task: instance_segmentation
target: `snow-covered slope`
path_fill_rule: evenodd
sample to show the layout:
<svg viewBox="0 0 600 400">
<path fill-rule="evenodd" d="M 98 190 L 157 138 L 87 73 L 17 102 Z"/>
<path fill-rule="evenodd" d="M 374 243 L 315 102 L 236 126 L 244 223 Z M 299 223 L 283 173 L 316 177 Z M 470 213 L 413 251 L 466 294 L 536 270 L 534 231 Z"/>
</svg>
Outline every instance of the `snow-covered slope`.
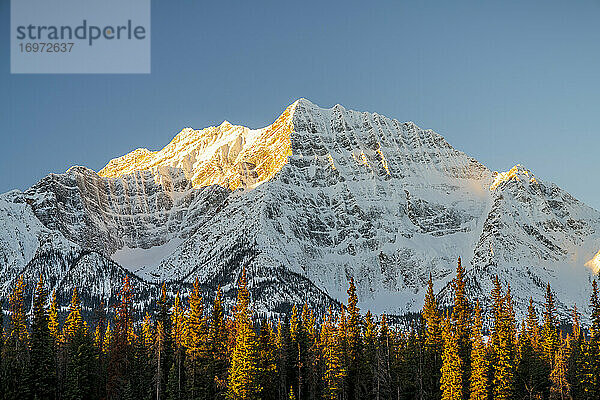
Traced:
<svg viewBox="0 0 600 400">
<path fill-rule="evenodd" d="M 590 280 L 600 264 L 600 215 L 553 184 L 546 183 L 519 165 L 504 173 L 492 172 L 476 160 L 459 151 L 434 132 L 373 113 L 352 112 L 339 105 L 325 110 L 302 98 L 289 106 L 271 126 L 254 130 L 226 123 L 201 130 L 184 129 L 161 151 L 139 149 L 109 162 L 98 174 L 83 167 L 72 167 L 66 174 L 50 175 L 23 193 L 10 192 L 0 197 L 0 218 L 9 227 L 0 248 L 2 282 L 8 282 L 28 267 L 32 276 L 42 268 L 52 280 L 52 266 L 31 262 L 42 246 L 40 236 L 60 255 L 87 252 L 103 262 L 85 261 L 81 274 L 95 276 L 92 290 L 99 298 L 108 292 L 96 282 L 106 276 L 104 285 L 116 285 L 117 280 L 106 269 L 131 275 L 152 289 L 165 280 L 174 285 L 188 285 L 197 277 L 209 292 L 220 285 L 232 299 L 235 280 L 243 268 L 247 268 L 257 310 L 264 312 L 286 311 L 291 304 L 306 301 L 319 308 L 344 299 L 348 278 L 355 277 L 363 307 L 379 312 L 403 313 L 421 308 L 425 283 L 431 273 L 442 298 L 448 300 L 447 284 L 452 277 L 459 255 L 467 267 L 470 291 L 479 297 L 489 294 L 491 276 L 497 274 L 511 285 L 517 306 L 523 308 L 529 295 L 542 302 L 544 282 L 550 282 L 557 293 L 562 314 L 576 301 L 580 308 L 586 308 Z"/>
</svg>

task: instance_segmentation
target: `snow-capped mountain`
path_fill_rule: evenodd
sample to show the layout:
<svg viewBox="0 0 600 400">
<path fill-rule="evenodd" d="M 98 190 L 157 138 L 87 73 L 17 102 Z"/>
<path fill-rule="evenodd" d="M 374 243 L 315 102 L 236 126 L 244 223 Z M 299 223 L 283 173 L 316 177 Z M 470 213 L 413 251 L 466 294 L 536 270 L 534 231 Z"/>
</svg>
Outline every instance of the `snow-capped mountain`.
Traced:
<svg viewBox="0 0 600 400">
<path fill-rule="evenodd" d="M 586 206 L 555 185 L 545 182 L 520 165 L 504 173 L 492 172 L 481 163 L 453 147 L 437 133 L 376 114 L 347 110 L 339 105 L 325 110 L 302 98 L 289 106 L 271 126 L 254 130 L 226 122 L 202 130 L 184 129 L 161 151 L 139 149 L 111 161 L 98 173 L 83 167 L 73 167 L 63 174 L 51 174 L 24 192 L 12 191 L 0 196 L 0 220 L 4 226 L 0 246 L 0 294 L 5 297 L 20 273 L 33 282 L 40 273 L 63 294 L 75 284 L 85 288 L 91 299 L 108 298 L 117 291 L 124 274 L 131 275 L 139 289 L 141 303 L 165 280 L 174 291 L 199 279 L 208 294 L 220 286 L 231 299 L 237 275 L 246 267 L 256 310 L 263 312 L 286 312 L 292 304 L 305 302 L 321 308 L 344 299 L 349 277 L 356 279 L 362 307 L 378 312 L 400 314 L 421 309 L 427 279 L 431 273 L 442 300 L 449 301 L 448 285 L 460 255 L 468 271 L 468 286 L 474 296 L 485 297 L 490 292 L 492 275 L 510 284 L 517 307 L 523 311 L 530 295 L 541 303 L 547 281 L 557 293 L 560 313 L 565 316 L 575 302 L 581 310 L 587 307 L 591 280 L 600 268 L 600 213 Z"/>
</svg>

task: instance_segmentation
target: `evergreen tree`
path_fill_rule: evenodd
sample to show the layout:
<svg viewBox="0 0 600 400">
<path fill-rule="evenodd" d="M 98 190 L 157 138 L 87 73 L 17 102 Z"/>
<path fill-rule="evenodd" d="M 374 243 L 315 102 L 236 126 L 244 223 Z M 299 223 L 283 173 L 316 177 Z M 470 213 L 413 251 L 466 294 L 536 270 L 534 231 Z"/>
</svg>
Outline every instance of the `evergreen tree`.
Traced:
<svg viewBox="0 0 600 400">
<path fill-rule="evenodd" d="M 120 302 L 118 305 L 114 321 L 114 329 L 112 333 L 112 343 L 108 363 L 107 399 L 118 399 L 123 398 L 128 391 L 131 390 L 131 378 L 137 372 L 132 369 L 135 353 L 133 344 L 135 340 L 135 336 L 133 330 L 133 296 L 128 275 L 126 276 L 119 294 Z"/>
<path fill-rule="evenodd" d="M 515 318 L 509 286 L 504 296 L 497 275 L 493 282 L 494 287 L 492 291 L 493 309 L 494 318 L 492 329 L 493 375 L 492 379 L 493 387 L 493 398 L 499 400 L 507 400 L 512 399 L 514 393 L 516 365 Z"/>
<path fill-rule="evenodd" d="M 236 337 L 229 370 L 227 397 L 232 400 L 246 400 L 258 399 L 262 388 L 259 381 L 258 359 L 258 355 L 256 339 L 252 323 L 251 312 L 249 308 L 250 296 L 247 288 L 246 273 L 244 269 L 238 283 L 238 293 L 235 314 L 235 323 Z"/>
<path fill-rule="evenodd" d="M 214 301 L 211 313 L 208 340 L 209 358 L 208 371 L 207 375 L 210 380 L 208 395 L 208 399 L 221 398 L 225 396 L 227 385 L 227 378 L 229 358 L 228 355 L 227 343 L 228 333 L 222 303 L 222 297 L 220 288 L 218 288 Z"/>
<path fill-rule="evenodd" d="M 259 397 L 263 400 L 274 400 L 278 398 L 278 386 L 276 360 L 277 349 L 276 348 L 276 337 L 270 324 L 267 320 L 263 320 L 260 329 L 258 340 L 259 358 L 259 380 L 261 383 L 262 389 Z"/>
<path fill-rule="evenodd" d="M 14 289 L 9 299 L 10 320 L 9 321 L 8 336 L 4 344 L 2 359 L 3 364 L 4 386 L 5 398 L 9 399 L 28 398 L 30 395 L 30 386 L 28 377 L 29 367 L 28 369 L 29 358 L 28 349 L 29 341 L 29 337 L 26 324 L 26 317 L 24 307 L 24 295 L 26 286 L 22 276 L 17 281 Z"/>
<path fill-rule="evenodd" d="M 324 363 L 324 369 L 323 376 L 325 391 L 324 398 L 331 400 L 336 400 L 342 398 L 344 391 L 345 381 L 347 373 L 345 366 L 343 350 L 343 336 L 341 336 L 336 328 L 336 321 L 330 308 L 321 329 L 321 349 L 323 353 Z"/>
<path fill-rule="evenodd" d="M 472 342 L 471 359 L 470 394 L 469 400 L 487 400 L 489 395 L 489 390 L 488 386 L 489 378 L 489 369 L 488 354 L 486 346 L 483 340 L 483 333 L 482 335 L 483 324 L 482 311 L 477 301 L 474 310 L 474 318 L 471 337 Z"/>
<path fill-rule="evenodd" d="M 359 307 L 357 306 L 358 300 L 353 277 L 349 282 L 349 287 L 347 291 L 348 297 L 346 330 L 345 334 L 347 342 L 348 394 L 348 399 L 358 399 L 360 396 L 359 389 L 361 384 L 359 370 L 360 372 L 360 361 L 362 357 L 361 351 L 363 346 L 361 334 L 361 320 Z"/>
<path fill-rule="evenodd" d="M 587 347 L 588 357 L 585 380 L 586 390 L 589 393 L 600 393 L 600 299 L 598 291 L 597 281 L 594 279 L 592 283 L 592 293 L 590 303 L 590 308 L 592 312 L 591 318 L 590 335 L 590 339 Z"/>
<path fill-rule="evenodd" d="M 368 311 L 364 317 L 363 326 L 363 334 L 362 332 L 364 346 L 361 363 L 361 374 L 364 387 L 361 392 L 361 398 L 368 399 L 377 399 L 378 367 L 377 357 L 378 345 L 378 329 L 376 324 L 370 311 Z"/>
<path fill-rule="evenodd" d="M 50 303 L 48 315 L 48 326 L 50 333 L 53 338 L 55 346 L 57 345 L 60 340 L 60 335 L 58 315 L 58 306 L 56 296 L 56 292 L 57 291 L 53 290 Z"/>
<path fill-rule="evenodd" d="M 201 398 L 203 394 L 209 390 L 208 387 L 211 383 L 208 377 L 207 371 L 209 351 L 208 348 L 208 333 L 207 320 L 204 314 L 204 309 L 200 292 L 198 279 L 195 279 L 193 290 L 189 297 L 189 314 L 186 321 L 185 344 L 186 350 L 185 364 L 187 379 L 187 392 L 189 397 L 193 400 Z"/>
<path fill-rule="evenodd" d="M 550 379 L 552 384 L 550 390 L 550 399 L 557 400 L 565 400 L 570 399 L 570 386 L 567 380 L 567 343 L 561 343 L 557 348 L 554 359 L 554 365 L 550 375 Z"/>
<path fill-rule="evenodd" d="M 56 390 L 56 376 L 54 346 L 53 339 L 49 327 L 48 311 L 46 307 L 47 299 L 47 295 L 41 274 L 33 297 L 33 313 L 31 329 L 29 375 L 31 377 L 30 388 L 33 400 L 49 399 L 54 397 Z"/>
<path fill-rule="evenodd" d="M 517 392 L 527 394 L 528 398 L 535 398 L 541 396 L 547 392 L 549 371 L 543 359 L 543 353 L 540 341 L 540 335 L 537 314 L 532 299 L 530 298 L 528 309 L 528 314 L 518 339 L 518 361 L 515 386 Z"/>
<path fill-rule="evenodd" d="M 156 317 L 156 329 L 155 352 L 155 370 L 156 400 L 164 399 L 169 372 L 173 363 L 173 352 L 172 321 L 170 313 L 170 307 L 169 300 L 166 293 L 166 284 L 163 283 L 159 300 L 157 303 L 158 309 Z"/>
<path fill-rule="evenodd" d="M 179 293 L 177 293 L 175 299 L 171 315 L 173 331 L 174 351 L 174 367 L 176 378 L 176 385 L 172 388 L 171 392 L 174 399 L 179 400 L 181 399 L 184 392 L 185 384 L 184 369 L 185 345 L 184 347 L 185 335 L 185 326 L 186 322 L 184 316 L 184 311 L 181 302 Z"/>
<path fill-rule="evenodd" d="M 81 313 L 81 306 L 77 288 L 74 288 L 68 315 L 65 322 L 63 333 L 66 349 L 66 372 L 64 394 L 64 400 L 72 400 L 95 399 L 97 394 L 94 379 L 94 351 L 92 338 L 89 336 L 86 323 L 83 321 Z"/>
<path fill-rule="evenodd" d="M 451 319 L 453 323 L 452 327 L 457 333 L 458 353 L 461 360 L 462 376 L 461 382 L 463 386 L 462 391 L 462 399 L 469 399 L 469 386 L 470 368 L 471 342 L 470 338 L 471 332 L 471 308 L 466 293 L 466 287 L 464 278 L 465 270 L 462 265 L 459 257 L 456 272 L 456 276 L 453 281 L 454 301 Z"/>
<path fill-rule="evenodd" d="M 440 384 L 442 361 L 443 341 L 441 327 L 441 316 L 434 293 L 433 288 L 432 278 L 430 273 L 422 315 L 425 322 L 426 337 L 425 342 L 425 363 L 427 367 L 425 374 L 424 382 L 426 398 L 435 400 L 441 398 Z"/>
<path fill-rule="evenodd" d="M 588 399 L 585 386 L 586 380 L 585 374 L 586 370 L 587 344 L 580 323 L 580 316 L 575 305 L 573 311 L 572 331 L 569 340 L 569 350 L 568 363 L 567 380 L 571 389 L 571 394 L 573 399 Z"/>
<path fill-rule="evenodd" d="M 548 366 L 548 370 L 552 370 L 554 367 L 554 362 L 555 354 L 558 350 L 559 342 L 558 325 L 556 319 L 556 309 L 554 297 L 549 284 L 547 284 L 545 296 L 545 307 L 544 311 L 542 333 L 541 332 L 542 340 L 542 346 L 544 359 Z"/>
<path fill-rule="evenodd" d="M 460 356 L 459 331 L 452 326 L 452 322 L 445 320 L 443 327 L 443 333 L 444 345 L 442 357 L 443 362 L 441 372 L 441 379 L 440 379 L 442 395 L 442 400 L 458 400 L 462 399 L 463 393 L 463 369 L 462 360 Z"/>
</svg>

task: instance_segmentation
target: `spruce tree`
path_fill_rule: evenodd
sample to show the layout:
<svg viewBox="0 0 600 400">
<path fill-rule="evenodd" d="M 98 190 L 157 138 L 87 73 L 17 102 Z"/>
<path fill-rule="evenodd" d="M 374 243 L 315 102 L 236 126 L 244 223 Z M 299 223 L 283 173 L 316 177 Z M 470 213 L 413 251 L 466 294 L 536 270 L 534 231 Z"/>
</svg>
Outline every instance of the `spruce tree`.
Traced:
<svg viewBox="0 0 600 400">
<path fill-rule="evenodd" d="M 185 348 L 186 354 L 185 361 L 185 365 L 187 380 L 187 392 L 189 397 L 193 400 L 198 399 L 209 390 L 208 387 L 210 383 L 208 372 L 208 359 L 209 355 L 208 342 L 208 331 L 207 320 L 204 314 L 204 309 L 200 293 L 199 282 L 197 278 L 194 283 L 193 290 L 189 297 L 189 313 L 186 320 L 185 341 Z"/>
<path fill-rule="evenodd" d="M 136 339 L 133 330 L 133 295 L 128 275 L 124 279 L 123 285 L 119 292 L 120 301 L 117 307 L 112 335 L 112 343 L 108 363 L 107 388 L 107 395 L 108 399 L 119 399 L 123 397 L 131 387 L 131 378 L 135 371 L 132 368 L 134 361 L 134 356 L 135 352 L 133 343 Z"/>
<path fill-rule="evenodd" d="M 30 385 L 33 400 L 49 399 L 54 397 L 56 390 L 56 376 L 54 346 L 53 339 L 50 332 L 47 305 L 47 295 L 41 274 L 35 290 L 33 301 L 33 315 L 31 328 L 29 374 L 31 378 Z"/>
<path fill-rule="evenodd" d="M 347 371 L 345 367 L 343 348 L 343 342 L 344 338 L 340 335 L 336 326 L 336 320 L 332 312 L 331 307 L 329 307 L 328 313 L 324 322 L 321 328 L 321 351 L 323 352 L 324 364 L 324 370 L 322 375 L 325 389 L 324 398 L 331 400 L 336 400 L 342 397 L 344 392 L 345 380 L 347 376 Z"/>
<path fill-rule="evenodd" d="M 492 342 L 493 363 L 492 370 L 493 374 L 492 381 L 492 392 L 494 400 L 510 400 L 514 396 L 516 365 L 517 361 L 516 352 L 516 325 L 511 295 L 510 292 L 510 285 L 507 289 L 506 294 L 503 295 L 500 283 L 497 275 L 493 282 L 494 287 L 492 291 L 493 309 Z"/>
<path fill-rule="evenodd" d="M 542 348 L 545 362 L 548 364 L 548 369 L 552 370 L 554 366 L 554 360 L 555 354 L 558 349 L 559 343 L 558 325 L 556 319 L 556 307 L 553 293 L 549 284 L 547 284 L 545 296 L 545 306 L 543 318 L 543 325 L 541 334 L 542 338 Z"/>
<path fill-rule="evenodd" d="M 227 383 L 228 363 L 229 361 L 227 344 L 228 332 L 223 310 L 221 290 L 219 286 L 215 296 L 211 313 L 208 340 L 209 358 L 208 371 L 207 375 L 210 380 L 207 397 L 211 399 L 216 398 L 218 399 L 223 398 L 226 392 Z"/>
<path fill-rule="evenodd" d="M 442 400 L 461 400 L 463 395 L 463 367 L 460 355 L 459 330 L 452 326 L 453 322 L 446 320 L 443 325 L 443 333 L 444 345 L 442 357 L 441 379 L 440 380 L 442 395 Z"/>
<path fill-rule="evenodd" d="M 175 399 L 180 400 L 184 394 L 185 384 L 184 367 L 185 359 L 185 326 L 186 322 L 184 316 L 185 312 L 182 305 L 179 293 L 177 292 L 171 314 L 173 331 L 174 353 L 174 368 L 176 376 L 176 385 L 174 388 L 175 392 L 171 391 L 172 395 Z"/>
<path fill-rule="evenodd" d="M 166 291 L 166 284 L 163 283 L 160 297 L 157 303 L 158 308 L 156 318 L 156 329 L 155 352 L 154 362 L 155 374 L 156 396 L 157 400 L 164 399 L 169 372 L 173 363 L 173 355 L 174 349 L 172 333 L 172 321 L 170 313 L 170 303 Z"/>
<path fill-rule="evenodd" d="M 74 288 L 68 315 L 66 319 L 63 334 L 66 350 L 66 356 L 64 400 L 75 400 L 92 399 L 96 398 L 97 393 L 94 378 L 94 352 L 93 341 L 87 330 L 87 325 L 83 320 L 81 313 L 81 306 L 77 288 Z"/>
<path fill-rule="evenodd" d="M 238 293 L 235 314 L 235 323 L 236 337 L 229 370 L 227 397 L 232 400 L 249 400 L 258 399 L 262 388 L 259 381 L 258 358 L 257 344 L 252 322 L 252 317 L 250 309 L 250 296 L 247 286 L 246 273 L 244 269 L 238 282 Z"/>
<path fill-rule="evenodd" d="M 567 350 L 568 352 L 567 343 L 560 343 L 556 351 L 554 359 L 554 365 L 550 375 L 551 384 L 550 391 L 550 399 L 555 400 L 565 400 L 570 399 L 570 386 L 567 380 L 568 367 L 567 366 Z"/>
<path fill-rule="evenodd" d="M 588 399 L 585 386 L 586 380 L 585 374 L 586 370 L 587 344 L 580 322 L 580 317 L 576 306 L 574 306 L 572 313 L 573 317 L 572 322 L 572 331 L 569 340 L 569 348 L 568 363 L 567 380 L 571 389 L 571 394 L 574 399 Z"/>
<path fill-rule="evenodd" d="M 361 367 L 361 374 L 364 387 L 361 393 L 361 397 L 364 398 L 373 399 L 377 397 L 378 368 L 377 366 L 378 328 L 370 311 L 368 311 L 365 315 L 363 322 L 363 340 L 364 346 L 360 365 Z"/>
<path fill-rule="evenodd" d="M 469 400 L 487 400 L 489 396 L 489 371 L 488 352 L 482 335 L 483 325 L 482 311 L 478 301 L 474 309 L 474 317 L 471 338 L 472 342 L 471 359 L 471 371 L 469 387 L 470 387 L 470 395 Z"/>
<path fill-rule="evenodd" d="M 353 277 L 349 282 L 349 287 L 347 291 L 348 296 L 346 332 L 345 332 L 347 343 L 348 381 L 348 398 L 352 400 L 360 397 L 359 389 L 361 384 L 359 370 L 360 372 L 360 361 L 362 356 L 361 352 L 363 344 L 361 335 L 362 327 L 360 312 L 358 305 L 358 298 Z"/>
<path fill-rule="evenodd" d="M 457 333 L 458 353 L 461 360 L 462 376 L 461 381 L 463 385 L 462 392 L 462 399 L 468 399 L 469 395 L 469 387 L 470 365 L 471 343 L 470 339 L 471 329 L 471 307 L 466 295 L 465 270 L 462 265 L 459 257 L 456 272 L 456 276 L 453 281 L 454 301 L 451 317 L 453 323 L 452 327 Z"/>
<path fill-rule="evenodd" d="M 266 319 L 262 321 L 258 338 L 259 364 L 259 379 L 262 389 L 260 393 L 260 398 L 263 400 L 274 400 L 278 398 L 278 385 L 276 359 L 277 353 L 276 338 L 270 323 Z"/>
<path fill-rule="evenodd" d="M 20 276 L 9 299 L 9 306 L 10 314 L 8 336 L 4 344 L 4 353 L 2 357 L 3 365 L 5 392 L 5 398 L 10 399 L 29 398 L 30 394 L 29 371 L 28 365 L 29 361 L 28 344 L 29 346 L 29 337 L 26 324 L 26 316 L 24 308 L 24 295 L 26 286 L 22 276 Z"/>
<path fill-rule="evenodd" d="M 431 399 L 438 399 L 441 397 L 440 384 L 442 361 L 443 343 L 441 327 L 441 316 L 433 289 L 432 277 L 430 273 L 422 315 L 425 322 L 425 362 L 426 368 L 424 382 L 426 398 Z"/>
<path fill-rule="evenodd" d="M 515 388 L 518 393 L 526 394 L 530 398 L 535 398 L 542 395 L 547 392 L 549 371 L 544 360 L 539 330 L 537 314 L 533 303 L 533 299 L 530 298 L 527 316 L 518 339 L 518 362 L 516 376 Z"/>
</svg>

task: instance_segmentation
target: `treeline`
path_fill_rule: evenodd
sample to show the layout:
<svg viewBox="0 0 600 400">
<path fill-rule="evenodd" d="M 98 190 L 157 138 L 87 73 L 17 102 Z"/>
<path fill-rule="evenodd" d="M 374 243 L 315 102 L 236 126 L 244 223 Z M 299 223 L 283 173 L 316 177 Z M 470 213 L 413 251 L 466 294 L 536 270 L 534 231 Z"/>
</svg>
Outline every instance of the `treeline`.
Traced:
<svg viewBox="0 0 600 400">
<path fill-rule="evenodd" d="M 584 334 L 577 311 L 573 310 L 572 330 L 568 334 L 560 332 L 553 292 L 548 285 L 541 323 L 531 299 L 526 320 L 517 324 L 509 286 L 503 289 L 498 278 L 494 278 L 489 317 L 486 322 L 480 304 L 469 299 L 465 291 L 464 271 L 459 259 L 456 276 L 452 283 L 454 301 L 451 308 L 442 310 L 436 300 L 430 278 L 421 317 L 405 329 L 391 329 L 384 315 L 377 319 L 370 313 L 360 314 L 354 280 L 349 281 L 348 301 L 337 313 L 330 309 L 321 323 L 307 306 L 293 309 L 289 321 L 258 320 L 253 314 L 244 271 L 238 281 L 237 303 L 230 316 L 225 314 L 219 290 L 211 307 L 204 306 L 197 281 L 184 305 L 179 296 L 169 299 L 164 286 L 153 315 L 146 314 L 142 321 L 134 321 L 132 288 L 127 277 L 121 288 L 113 319 L 100 310 L 93 321 L 84 321 L 78 293 L 75 288 L 66 321 L 60 325 L 55 294 L 49 297 L 41 277 L 34 292 L 31 316 L 24 309 L 24 283 L 21 277 L 11 296 L 6 328 L 1 336 L 0 399 L 149 399 L 266 399 L 320 399 L 343 400 L 366 399 L 459 399 L 463 400 L 520 399 L 597 399 L 600 393 L 600 307 L 597 284 L 593 282 L 590 336 Z"/>
</svg>

